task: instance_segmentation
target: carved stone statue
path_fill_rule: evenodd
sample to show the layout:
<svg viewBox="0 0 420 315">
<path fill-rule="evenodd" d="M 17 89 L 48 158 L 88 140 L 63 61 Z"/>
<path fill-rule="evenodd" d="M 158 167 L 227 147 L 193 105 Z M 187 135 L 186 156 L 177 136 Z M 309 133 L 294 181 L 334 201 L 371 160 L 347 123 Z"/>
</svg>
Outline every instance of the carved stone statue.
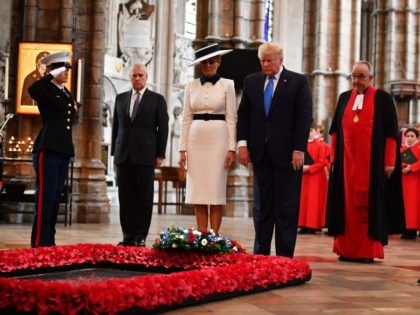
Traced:
<svg viewBox="0 0 420 315">
<path fill-rule="evenodd" d="M 154 5 L 150 5 L 149 1 L 147 0 L 129 0 L 125 5 L 130 15 L 134 15 L 139 19 L 148 19 L 148 18 L 153 11 L 154 9 Z"/>
<path fill-rule="evenodd" d="M 153 41 L 154 43 L 151 16 L 154 10 L 154 6 L 149 4 L 149 1 L 141 0 L 131 0 L 126 3 L 120 5 L 118 16 L 118 31 L 119 57 L 123 59 L 125 68 L 130 69 L 132 65 L 139 62 L 146 65 L 150 62 L 153 57 L 154 52 Z"/>
</svg>

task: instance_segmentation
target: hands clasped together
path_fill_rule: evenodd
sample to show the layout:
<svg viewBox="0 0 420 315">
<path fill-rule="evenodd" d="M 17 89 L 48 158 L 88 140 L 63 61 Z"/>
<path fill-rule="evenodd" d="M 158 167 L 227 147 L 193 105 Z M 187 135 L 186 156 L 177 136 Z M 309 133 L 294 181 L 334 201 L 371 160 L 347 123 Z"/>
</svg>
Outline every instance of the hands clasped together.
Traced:
<svg viewBox="0 0 420 315">
<path fill-rule="evenodd" d="M 247 167 L 249 162 L 250 162 L 250 157 L 248 148 L 245 146 L 240 146 L 238 152 L 238 162 L 242 165 L 246 167 Z M 294 170 L 298 170 L 303 167 L 304 161 L 304 153 L 299 151 L 293 151 L 292 157 L 292 161 L 291 161 Z"/>
<path fill-rule="evenodd" d="M 232 167 L 235 161 L 235 152 L 233 151 L 228 151 L 225 158 L 224 167 L 227 168 L 227 169 Z M 187 155 L 186 151 L 180 151 L 178 164 L 180 168 L 187 169 Z"/>
</svg>

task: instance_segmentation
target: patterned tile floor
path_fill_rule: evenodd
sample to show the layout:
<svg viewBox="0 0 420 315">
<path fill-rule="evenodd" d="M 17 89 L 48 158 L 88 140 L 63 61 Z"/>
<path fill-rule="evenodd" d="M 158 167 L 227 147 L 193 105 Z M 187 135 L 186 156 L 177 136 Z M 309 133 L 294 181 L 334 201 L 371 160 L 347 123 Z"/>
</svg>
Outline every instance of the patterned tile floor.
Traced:
<svg viewBox="0 0 420 315">
<path fill-rule="evenodd" d="M 416 282 L 420 276 L 420 237 L 415 240 L 401 240 L 398 235 L 392 236 L 388 245 L 385 249 L 385 259 L 371 264 L 365 264 L 338 262 L 336 255 L 331 252 L 332 238 L 322 233 L 314 235 L 298 235 L 295 259 L 307 261 L 313 270 L 312 280 L 304 285 L 274 290 L 171 311 L 165 314 L 278 314 L 371 314 L 420 314 L 420 285 Z M 66 227 L 62 224 L 57 224 L 57 244 L 96 243 L 108 243 L 115 244 L 122 239 L 118 217 L 118 208 L 115 202 L 115 198 L 111 198 L 112 204 L 110 224 L 75 224 Z M 28 247 L 31 228 L 30 223 L 12 224 L 0 222 L 0 249 L 23 248 Z M 253 236 L 253 224 L 251 218 L 224 218 L 220 233 L 237 240 L 250 252 L 252 252 Z M 151 246 L 161 229 L 171 225 L 194 226 L 194 217 L 187 215 L 176 215 L 172 213 L 161 215 L 154 213 L 147 245 Z"/>
</svg>

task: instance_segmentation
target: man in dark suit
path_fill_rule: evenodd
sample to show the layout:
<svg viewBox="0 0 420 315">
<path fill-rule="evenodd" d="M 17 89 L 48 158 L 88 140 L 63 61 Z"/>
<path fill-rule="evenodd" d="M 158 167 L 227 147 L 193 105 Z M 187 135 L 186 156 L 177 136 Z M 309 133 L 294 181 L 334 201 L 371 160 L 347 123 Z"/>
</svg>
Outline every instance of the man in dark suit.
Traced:
<svg viewBox="0 0 420 315">
<path fill-rule="evenodd" d="M 115 103 L 112 132 L 111 156 L 113 154 L 116 167 L 120 210 L 120 219 L 123 235 L 123 241 L 118 245 L 131 246 L 145 246 L 145 242 L 150 226 L 152 215 L 154 188 L 154 177 L 155 167 L 161 167 L 165 156 L 168 134 L 168 120 L 167 105 L 163 96 L 146 88 L 146 84 L 148 76 L 147 69 L 143 64 L 134 64 L 131 73 L 132 90 L 117 95 Z"/>
<path fill-rule="evenodd" d="M 259 47 L 258 54 L 263 71 L 248 76 L 245 80 L 242 98 L 238 110 L 237 136 L 238 142 L 238 161 L 245 166 L 252 162 L 258 187 L 260 206 L 259 214 L 254 217 L 256 236 L 256 241 L 254 253 L 259 254 L 270 255 L 272 235 L 275 227 L 275 241 L 276 255 L 293 257 L 296 240 L 302 172 L 305 151 L 312 119 L 312 99 L 306 78 L 300 74 L 287 70 L 283 65 L 283 50 L 278 43 L 265 43 Z"/>
<path fill-rule="evenodd" d="M 34 143 L 33 152 L 33 164 L 36 174 L 35 213 L 32 231 L 31 242 L 31 247 L 50 246 L 55 246 L 55 228 L 59 207 L 59 201 L 64 188 L 68 170 L 69 159 L 74 156 L 74 147 L 72 139 L 72 127 L 77 109 L 77 105 L 69 90 L 64 86 L 68 79 L 69 69 L 73 68 L 68 62 L 71 52 L 57 52 L 41 59 L 41 63 L 46 64 L 46 75 L 32 84 L 29 88 L 30 95 L 37 103 L 43 124 Z"/>
</svg>

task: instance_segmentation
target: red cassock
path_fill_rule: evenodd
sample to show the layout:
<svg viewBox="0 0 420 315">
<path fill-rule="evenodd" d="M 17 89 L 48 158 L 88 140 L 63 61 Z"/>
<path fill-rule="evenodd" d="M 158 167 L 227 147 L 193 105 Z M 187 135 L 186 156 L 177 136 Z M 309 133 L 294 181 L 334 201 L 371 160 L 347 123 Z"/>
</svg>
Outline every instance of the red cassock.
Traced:
<svg viewBox="0 0 420 315">
<path fill-rule="evenodd" d="M 355 90 L 350 97 L 345 110 L 342 123 L 344 144 L 344 188 L 345 225 L 344 234 L 335 237 L 333 247 L 333 251 L 339 255 L 349 258 L 384 258 L 383 243 L 368 236 L 368 218 L 369 212 L 368 208 L 372 134 L 373 129 L 374 107 L 374 97 L 376 90 L 372 85 L 365 93 L 363 105 L 363 109 L 357 112 L 352 110 L 356 95 Z M 385 146 L 385 165 L 394 165 L 395 161 L 396 143 L 395 139 L 387 138 Z"/>
<path fill-rule="evenodd" d="M 406 228 L 409 229 L 420 230 L 420 163 L 420 143 L 417 143 L 410 148 L 413 153 L 417 158 L 417 162 L 411 164 L 411 172 L 402 175 L 403 192 L 405 209 L 406 219 Z M 401 153 L 408 149 L 407 145 L 401 148 Z M 402 166 L 403 168 L 407 165 L 402 162 Z"/>
<path fill-rule="evenodd" d="M 309 171 L 303 174 L 302 181 L 300 201 L 299 224 L 298 222 L 299 227 L 305 227 L 315 229 L 320 229 L 325 226 L 327 187 L 327 178 L 325 168 L 328 164 L 325 147 L 322 143 L 317 140 L 308 141 L 307 152 L 315 163 L 309 166 Z"/>
<path fill-rule="evenodd" d="M 331 148 L 329 144 L 323 141 L 320 141 L 324 148 L 325 154 L 327 161 L 326 169 L 327 175 L 329 174 L 331 163 L 330 164 L 331 152 Z M 328 179 L 328 176 L 327 177 Z"/>
</svg>

